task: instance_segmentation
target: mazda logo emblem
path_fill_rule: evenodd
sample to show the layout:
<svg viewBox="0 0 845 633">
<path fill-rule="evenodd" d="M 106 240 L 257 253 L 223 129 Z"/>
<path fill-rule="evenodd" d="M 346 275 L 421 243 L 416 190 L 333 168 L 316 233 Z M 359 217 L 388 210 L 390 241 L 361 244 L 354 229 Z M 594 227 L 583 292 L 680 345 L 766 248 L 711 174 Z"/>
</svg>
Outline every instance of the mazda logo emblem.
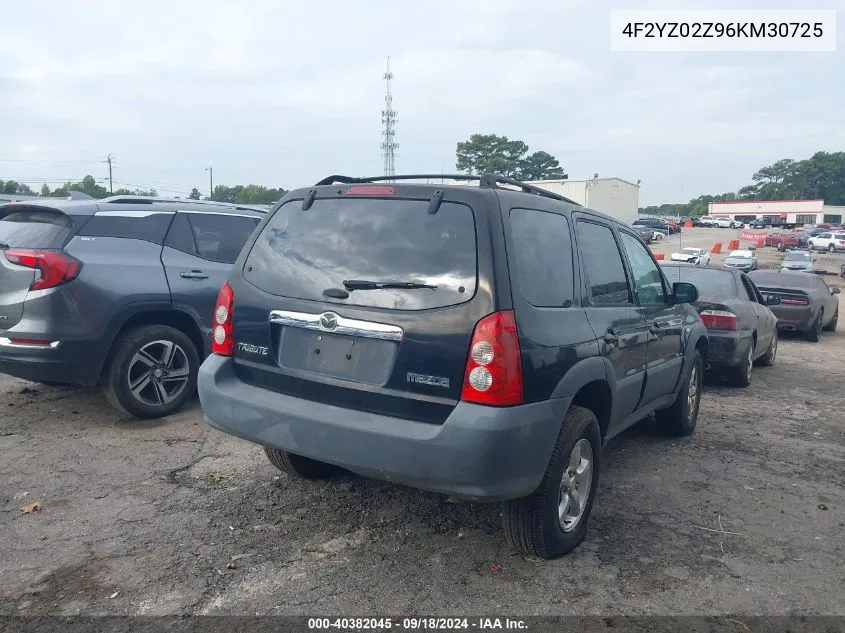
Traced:
<svg viewBox="0 0 845 633">
<path fill-rule="evenodd" d="M 321 315 L 319 320 L 321 328 L 328 330 L 333 330 L 337 327 L 338 315 L 332 312 L 326 312 Z"/>
</svg>

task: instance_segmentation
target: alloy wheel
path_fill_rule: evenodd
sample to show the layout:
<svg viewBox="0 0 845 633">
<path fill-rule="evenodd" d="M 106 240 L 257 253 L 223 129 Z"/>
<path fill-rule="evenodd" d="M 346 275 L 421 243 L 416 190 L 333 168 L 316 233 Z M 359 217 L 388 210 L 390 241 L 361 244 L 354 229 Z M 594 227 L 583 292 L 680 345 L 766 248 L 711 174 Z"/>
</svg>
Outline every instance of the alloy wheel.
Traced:
<svg viewBox="0 0 845 633">
<path fill-rule="evenodd" d="M 187 355 L 180 345 L 168 340 L 157 340 L 148 343 L 135 353 L 129 363 L 127 374 L 129 390 L 137 400 L 148 406 L 157 407 L 168 404 L 180 396 L 190 379 L 190 364 Z"/>
<path fill-rule="evenodd" d="M 558 509 L 558 518 L 561 529 L 565 532 L 571 532 L 580 522 L 584 514 L 590 498 L 592 484 L 593 458 L 593 449 L 588 439 L 582 438 L 573 447 L 566 467 L 562 476 Z"/>
</svg>

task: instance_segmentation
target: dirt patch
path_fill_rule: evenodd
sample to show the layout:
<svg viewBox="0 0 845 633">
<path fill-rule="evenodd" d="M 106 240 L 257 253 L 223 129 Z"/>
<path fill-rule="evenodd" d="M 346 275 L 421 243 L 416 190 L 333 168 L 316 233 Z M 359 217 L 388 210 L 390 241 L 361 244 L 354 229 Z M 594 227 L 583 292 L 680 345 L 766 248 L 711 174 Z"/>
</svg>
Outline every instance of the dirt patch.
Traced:
<svg viewBox="0 0 845 633">
<path fill-rule="evenodd" d="M 293 481 L 275 470 L 257 447 L 206 428 L 197 407 L 155 424 L 137 424 L 117 418 L 96 391 L 37 387 L 38 393 L 20 393 L 36 386 L 0 376 L 0 482 L 0 614 L 352 614 L 394 613 L 679 614 L 842 614 L 845 603 L 845 468 L 845 415 L 840 402 L 845 365 L 845 334 L 836 332 L 816 344 L 794 339 L 782 339 L 775 367 L 756 369 L 749 389 L 707 386 L 698 429 L 692 437 L 673 441 L 657 435 L 648 420 L 612 442 L 604 454 L 602 479 L 587 541 L 570 556 L 548 562 L 515 556 L 501 537 L 499 506 L 447 503 L 443 497 L 355 477 L 319 482 Z M 43 504 L 39 511 L 24 515 L 20 508 L 35 499 Z"/>
</svg>

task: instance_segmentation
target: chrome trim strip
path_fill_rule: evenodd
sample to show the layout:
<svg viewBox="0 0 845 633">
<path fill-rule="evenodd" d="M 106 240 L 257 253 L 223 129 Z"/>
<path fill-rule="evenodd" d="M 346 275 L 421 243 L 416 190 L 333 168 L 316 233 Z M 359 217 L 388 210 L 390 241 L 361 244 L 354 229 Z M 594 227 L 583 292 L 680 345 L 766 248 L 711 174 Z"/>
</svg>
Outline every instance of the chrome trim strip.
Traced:
<svg viewBox="0 0 845 633">
<path fill-rule="evenodd" d="M 176 211 L 162 210 L 108 210 L 98 211 L 94 214 L 95 216 L 118 217 L 125 217 L 144 218 L 156 215 L 174 215 Z"/>
<path fill-rule="evenodd" d="M 34 345 L 13 343 L 10 338 L 4 337 L 0 337 L 0 347 L 3 347 L 19 349 L 33 349 L 37 350 L 46 349 L 55 349 L 60 345 L 61 341 L 53 341 L 46 345 Z"/>
<path fill-rule="evenodd" d="M 251 215 L 243 213 L 233 213 L 218 211 L 191 210 L 183 209 L 176 209 L 180 213 L 202 215 L 211 215 L 227 217 L 238 217 L 247 218 L 255 220 L 261 220 L 262 218 L 256 215 Z M 260 213 L 257 210 L 256 213 Z"/>
<path fill-rule="evenodd" d="M 373 322 L 346 318 L 329 311 L 318 314 L 296 312 L 280 310 L 272 310 L 269 319 L 271 323 L 329 333 L 400 342 L 402 342 L 404 333 L 401 327 Z M 325 321 L 324 317 L 333 317 L 327 320 L 337 324 L 333 327 L 324 327 L 321 322 Z"/>
</svg>

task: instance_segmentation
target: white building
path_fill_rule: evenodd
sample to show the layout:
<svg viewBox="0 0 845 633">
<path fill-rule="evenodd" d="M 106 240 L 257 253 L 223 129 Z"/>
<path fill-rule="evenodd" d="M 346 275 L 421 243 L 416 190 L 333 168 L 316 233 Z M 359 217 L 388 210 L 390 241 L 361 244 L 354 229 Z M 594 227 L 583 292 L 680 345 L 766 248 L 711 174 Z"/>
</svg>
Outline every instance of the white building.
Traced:
<svg viewBox="0 0 845 633">
<path fill-rule="evenodd" d="M 619 178 L 595 178 L 584 180 L 551 180 L 533 181 L 528 183 L 535 186 L 566 197 L 586 207 L 609 215 L 623 222 L 630 224 L 638 218 L 638 207 L 639 185 Z"/>
<path fill-rule="evenodd" d="M 805 225 L 825 223 L 838 225 L 842 224 L 845 207 L 825 205 L 823 200 L 783 200 L 779 201 L 715 202 L 709 203 L 709 216 L 714 217 L 726 217 L 746 222 L 759 218 L 774 218 L 785 224 Z"/>
</svg>

